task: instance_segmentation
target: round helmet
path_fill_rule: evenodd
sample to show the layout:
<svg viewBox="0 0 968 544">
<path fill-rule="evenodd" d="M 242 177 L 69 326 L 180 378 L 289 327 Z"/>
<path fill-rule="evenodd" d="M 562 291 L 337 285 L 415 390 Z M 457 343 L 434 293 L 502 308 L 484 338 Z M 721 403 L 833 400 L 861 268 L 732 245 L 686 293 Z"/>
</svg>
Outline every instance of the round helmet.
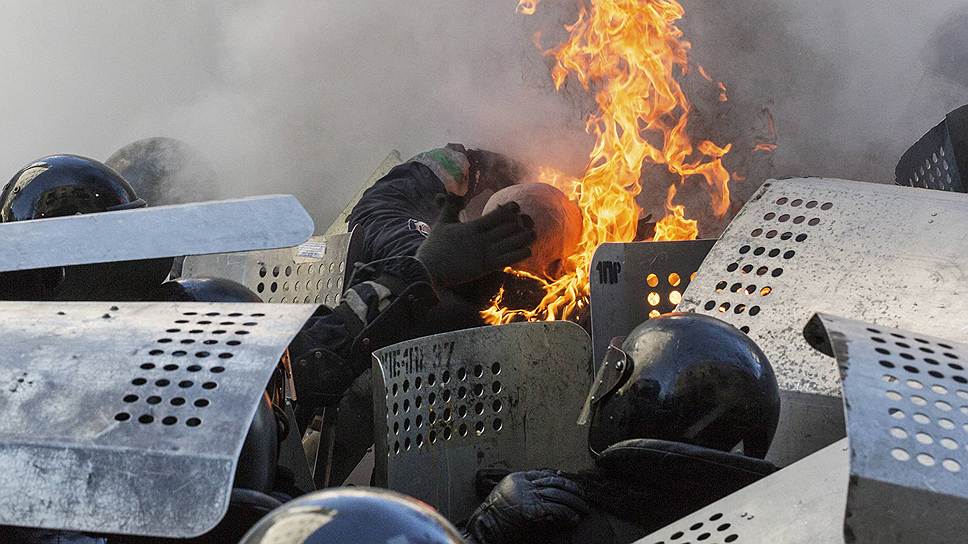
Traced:
<svg viewBox="0 0 968 544">
<path fill-rule="evenodd" d="M 634 329 L 625 339 L 613 339 L 582 414 L 580 423 L 590 423 L 589 444 L 593 451 L 601 451 L 621 440 L 648 438 L 682 442 L 729 452 L 741 442 L 747 455 L 764 458 L 770 446 L 777 426 L 780 404 L 778 385 L 771 365 L 759 347 L 743 333 L 729 324 L 709 316 L 692 313 L 674 313 L 646 321 Z"/>
<path fill-rule="evenodd" d="M 369 543 L 405 542 L 415 544 L 458 544 L 463 542 L 457 530 L 444 518 L 429 506 L 413 498 L 387 490 L 361 487 L 344 487 L 312 493 L 285 504 L 265 517 L 245 535 L 240 544 L 296 544 Z"/>
<path fill-rule="evenodd" d="M 147 300 L 177 302 L 201 302 L 224 303 L 242 302 L 249 303 L 262 303 L 262 299 L 255 293 L 243 285 L 227 279 L 219 278 L 182 278 L 166 282 L 149 294 Z"/>
<path fill-rule="evenodd" d="M 115 152 L 107 159 L 106 164 L 124 177 L 150 206 L 177 204 L 213 199 L 216 176 L 215 171 L 204 157 L 187 143 L 176 139 L 164 137 L 153 137 L 139 140 L 126 145 Z"/>
<path fill-rule="evenodd" d="M 144 207 L 146 202 L 138 198 L 131 186 L 117 173 L 98 161 L 74 155 L 53 155 L 32 162 L 17 172 L 0 193 L 0 221 L 8 222 L 74 215 Z"/>
</svg>

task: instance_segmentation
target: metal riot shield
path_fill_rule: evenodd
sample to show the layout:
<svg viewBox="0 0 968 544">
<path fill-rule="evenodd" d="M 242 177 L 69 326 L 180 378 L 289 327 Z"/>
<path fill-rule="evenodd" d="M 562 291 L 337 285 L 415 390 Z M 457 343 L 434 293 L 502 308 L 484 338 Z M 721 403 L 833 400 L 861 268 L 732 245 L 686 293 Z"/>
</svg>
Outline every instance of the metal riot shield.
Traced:
<svg viewBox="0 0 968 544">
<path fill-rule="evenodd" d="M 955 339 L 966 338 L 966 332 L 953 316 L 968 312 L 968 299 L 959 295 L 964 289 L 964 277 L 968 272 L 968 195 L 887 185 L 827 179 L 792 179 L 766 182 L 739 213 L 705 259 L 697 277 L 684 294 L 679 309 L 695 311 L 723 319 L 740 328 L 759 344 L 774 366 L 782 392 L 783 404 L 779 427 L 769 459 L 783 466 L 845 435 L 837 365 L 809 347 L 802 335 L 803 325 L 818 311 L 847 315 L 884 325 L 926 330 Z"/>
<path fill-rule="evenodd" d="M 546 467 L 575 470 L 592 465 L 587 446 L 587 428 L 575 424 L 593 378 L 589 337 L 580 327 L 570 322 L 524 323 L 495 327 L 485 327 L 430 336 L 390 346 L 373 353 L 376 483 L 435 505 L 448 519 L 463 519 L 481 502 L 475 494 L 475 473 L 482 468 L 528 469 Z"/>
<path fill-rule="evenodd" d="M 0 374 L 6 382 L 0 394 L 0 525 L 169 537 L 191 537 L 211 529 L 226 513 L 238 456 L 250 423 L 270 377 L 287 346 L 315 307 L 187 303 L 40 303 L 0 302 L 0 336 L 6 353 L 0 360 Z"/>
<path fill-rule="evenodd" d="M 635 544 L 737 543 L 802 544 L 844 544 L 844 499 L 847 491 L 849 458 L 846 440 L 842 440 L 812 455 L 696 512 L 636 542 Z M 857 541 L 858 544 L 873 544 L 878 541 Z"/>
<path fill-rule="evenodd" d="M 0 272 L 97 263 L 142 260 L 157 258 L 286 247 L 304 242 L 313 233 L 313 223 L 306 211 L 293 196 L 283 195 L 125 210 L 0 224 Z"/>
<path fill-rule="evenodd" d="M 968 106 L 964 106 L 946 115 L 946 119 L 929 131 L 904 153 L 896 167 L 895 173 L 897 185 L 958 192 L 968 192 L 968 152 Z"/>
<path fill-rule="evenodd" d="M 358 228 L 352 232 L 327 236 L 314 236 L 308 241 L 297 247 L 273 250 L 187 257 L 184 262 L 181 273 L 183 277 L 216 277 L 230 279 L 248 287 L 268 303 L 321 303 L 331 307 L 337 305 L 360 253 L 362 240 Z"/>
<path fill-rule="evenodd" d="M 968 521 L 964 514 L 968 505 L 968 436 L 968 372 L 968 345 L 921 334 L 818 313 L 806 330 L 806 335 L 820 350 L 835 355 L 843 381 L 844 400 L 851 453 L 846 529 L 858 543 L 938 544 L 964 541 L 968 532 Z"/>
<path fill-rule="evenodd" d="M 647 319 L 674 311 L 681 300 L 682 294 L 694 276 L 716 240 L 692 240 L 694 241 L 660 242 L 609 243 L 598 246 L 591 264 L 591 301 L 593 360 L 596 367 L 601 364 L 610 340 L 615 337 L 626 336 L 635 327 Z"/>
</svg>

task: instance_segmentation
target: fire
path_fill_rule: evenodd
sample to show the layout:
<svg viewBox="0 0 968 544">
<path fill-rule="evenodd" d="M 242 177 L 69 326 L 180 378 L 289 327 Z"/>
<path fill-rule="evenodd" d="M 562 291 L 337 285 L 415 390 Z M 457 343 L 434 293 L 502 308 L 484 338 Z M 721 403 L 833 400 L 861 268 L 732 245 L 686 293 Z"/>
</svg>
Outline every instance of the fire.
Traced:
<svg viewBox="0 0 968 544">
<path fill-rule="evenodd" d="M 688 71 L 690 45 L 676 24 L 685 12 L 677 0 L 580 0 L 578 20 L 564 28 L 570 35 L 568 41 L 545 53 L 555 60 L 551 76 L 558 90 L 571 77 L 594 95 L 598 109 L 586 120 L 586 130 L 597 138 L 588 158 L 586 170 L 580 179 L 570 178 L 550 168 L 541 169 L 539 181 L 553 184 L 579 203 L 584 222 L 581 242 L 577 253 L 569 258 L 564 275 L 556 280 L 541 279 L 546 293 L 538 307 L 531 309 L 505 308 L 503 290 L 497 294 L 491 307 L 481 312 L 487 323 L 498 324 L 521 320 L 550 320 L 571 318 L 588 303 L 590 262 L 597 247 L 604 242 L 628 242 L 635 238 L 641 210 L 635 199 L 643 191 L 642 176 L 645 165 L 660 165 L 679 178 L 679 185 L 691 176 L 701 176 L 709 187 L 713 210 L 718 217 L 729 211 L 729 174 L 722 164 L 722 157 L 730 151 L 731 145 L 719 146 L 707 140 L 694 144 L 688 134 L 690 103 L 676 78 Z M 699 222 L 687 218 L 685 205 L 676 204 L 677 184 L 671 185 L 666 193 L 666 216 L 657 223 L 655 240 L 696 239 Z M 530 14 L 537 10 L 538 0 L 519 0 L 518 12 Z M 720 86 L 721 96 L 725 98 L 725 86 Z M 711 80 L 703 68 L 700 73 Z"/>
</svg>

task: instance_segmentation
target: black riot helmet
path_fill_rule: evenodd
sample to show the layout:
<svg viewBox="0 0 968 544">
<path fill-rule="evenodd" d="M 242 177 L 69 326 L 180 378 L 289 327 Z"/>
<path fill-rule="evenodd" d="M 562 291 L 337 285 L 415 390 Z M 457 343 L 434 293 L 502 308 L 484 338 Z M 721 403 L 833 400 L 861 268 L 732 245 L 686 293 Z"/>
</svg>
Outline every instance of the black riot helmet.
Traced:
<svg viewBox="0 0 968 544">
<path fill-rule="evenodd" d="M 729 324 L 709 316 L 691 313 L 675 313 L 644 321 L 625 338 L 613 340 L 582 412 L 580 423 L 590 423 L 589 442 L 592 451 L 601 451 L 618 442 L 629 439 L 648 438 L 687 443 L 728 452 L 742 442 L 746 455 L 764 458 L 773 439 L 779 417 L 780 403 L 778 385 L 771 365 L 759 347 L 743 333 Z"/>
<path fill-rule="evenodd" d="M 88 158 L 67 154 L 50 156 L 34 161 L 23 168 L 0 190 L 0 222 L 13 222 L 139 208 L 146 206 L 122 177 L 102 163 Z M 69 300 L 131 301 L 140 299 L 147 290 L 163 282 L 172 267 L 172 258 L 162 258 L 138 261 L 99 263 L 14 272 L 0 276 L 0 299 L 64 301 Z M 100 241 L 90 240 L 94 245 Z"/>
<path fill-rule="evenodd" d="M 258 295 L 243 285 L 228 279 L 218 278 L 182 278 L 166 282 L 149 294 L 147 300 L 177 302 L 198 302 L 229 303 L 236 302 L 259 303 L 264 302 Z"/>
<path fill-rule="evenodd" d="M 8 222 L 83 214 L 144 207 L 146 203 L 138 197 L 132 188 L 118 173 L 96 160 L 74 155 L 53 155 L 32 162 L 17 172 L 0 193 L 0 221 Z"/>
<path fill-rule="evenodd" d="M 215 199 L 216 173 L 209 163 L 201 154 L 188 144 L 180 140 L 166 137 L 152 137 L 135 141 L 117 150 L 107 159 L 106 164 L 117 172 L 134 187 L 137 193 L 151 206 L 178 204 Z"/>
<path fill-rule="evenodd" d="M 355 487 L 345 487 L 316 492 L 287 503 L 264 518 L 244 536 L 240 544 L 329 544 L 338 543 L 371 544 L 396 542 L 415 544 L 459 544 L 463 542 L 457 530 L 442 516 L 425 504 L 413 498 L 382 489 Z"/>
</svg>

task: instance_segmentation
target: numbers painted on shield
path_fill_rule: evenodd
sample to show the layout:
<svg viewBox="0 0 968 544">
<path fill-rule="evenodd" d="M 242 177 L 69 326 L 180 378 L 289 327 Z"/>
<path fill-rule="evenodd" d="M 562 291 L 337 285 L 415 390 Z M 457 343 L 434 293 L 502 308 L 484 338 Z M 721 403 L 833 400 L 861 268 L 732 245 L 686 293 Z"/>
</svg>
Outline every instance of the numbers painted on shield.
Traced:
<svg viewBox="0 0 968 544">
<path fill-rule="evenodd" d="M 394 378 L 404 374 L 420 373 L 424 371 L 427 360 L 431 361 L 434 366 L 449 365 L 454 352 L 455 342 L 451 341 L 421 346 L 413 345 L 404 348 L 385 351 L 381 356 L 380 362 L 390 378 Z"/>
<path fill-rule="evenodd" d="M 621 270 L 621 263 L 614 261 L 599 261 L 596 266 L 596 270 L 599 275 L 599 284 L 614 284 L 618 283 Z"/>
</svg>

